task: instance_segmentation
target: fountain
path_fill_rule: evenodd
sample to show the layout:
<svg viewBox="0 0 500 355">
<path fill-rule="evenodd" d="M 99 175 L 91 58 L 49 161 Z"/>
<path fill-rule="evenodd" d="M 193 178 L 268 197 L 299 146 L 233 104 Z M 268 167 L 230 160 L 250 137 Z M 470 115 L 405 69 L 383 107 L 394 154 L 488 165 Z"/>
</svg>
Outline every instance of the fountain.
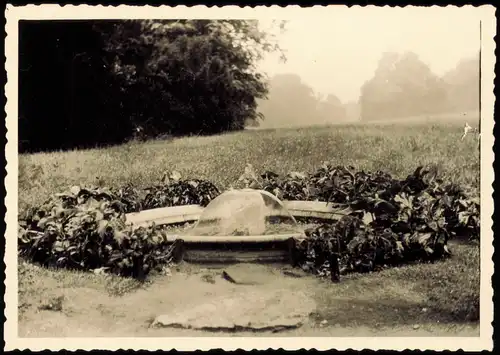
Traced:
<svg viewBox="0 0 500 355">
<path fill-rule="evenodd" d="M 222 194 L 209 203 L 203 211 L 194 227 L 185 233 L 174 238 L 182 240 L 182 257 L 185 261 L 198 262 L 226 263 L 231 262 L 277 262 L 290 261 L 295 238 L 303 237 L 303 231 L 297 223 L 295 219 L 278 198 L 264 190 L 246 189 L 240 190 L 230 190 Z"/>
<path fill-rule="evenodd" d="M 211 262 L 265 262 L 286 261 L 293 262 L 293 252 L 296 241 L 305 238 L 304 230 L 298 225 L 295 217 L 334 221 L 353 212 L 348 208 L 338 207 L 317 201 L 282 201 L 267 191 L 252 189 L 233 189 L 223 193 L 210 202 L 205 208 L 198 205 L 191 205 L 159 208 L 127 214 L 126 221 L 133 225 L 173 225 L 189 222 L 196 222 L 193 228 L 168 236 L 171 241 L 178 241 L 179 248 L 176 248 L 176 260 Z"/>
</svg>

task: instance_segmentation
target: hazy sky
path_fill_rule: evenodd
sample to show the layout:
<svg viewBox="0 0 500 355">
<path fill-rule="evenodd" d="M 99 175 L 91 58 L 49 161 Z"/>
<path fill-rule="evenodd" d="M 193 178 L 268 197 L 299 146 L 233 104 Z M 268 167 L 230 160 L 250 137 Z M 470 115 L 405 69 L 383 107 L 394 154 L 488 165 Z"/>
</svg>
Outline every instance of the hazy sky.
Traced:
<svg viewBox="0 0 500 355">
<path fill-rule="evenodd" d="M 455 7 L 441 8 L 353 8 L 339 7 L 321 17 L 309 17 L 293 18 L 287 23 L 287 32 L 278 35 L 279 44 L 287 51 L 287 63 L 283 64 L 276 55 L 270 55 L 260 64 L 260 68 L 271 76 L 278 73 L 296 73 L 317 92 L 335 94 L 344 102 L 358 99 L 361 85 L 371 77 L 383 52 L 390 51 L 402 52 L 413 51 L 428 65 L 434 73 L 441 75 L 453 68 L 462 58 L 475 56 L 479 49 L 479 20 L 474 8 L 459 8 Z M 269 23 L 262 21 L 261 26 L 266 29 Z"/>
</svg>

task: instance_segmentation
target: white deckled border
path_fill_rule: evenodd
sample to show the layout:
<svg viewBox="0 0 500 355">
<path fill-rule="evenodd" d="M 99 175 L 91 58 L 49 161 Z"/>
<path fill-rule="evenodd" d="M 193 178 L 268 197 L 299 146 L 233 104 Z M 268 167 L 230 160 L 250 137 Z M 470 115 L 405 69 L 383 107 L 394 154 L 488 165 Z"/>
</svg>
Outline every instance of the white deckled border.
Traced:
<svg viewBox="0 0 500 355">
<path fill-rule="evenodd" d="M 324 338 L 314 337 L 293 338 L 289 337 L 261 337 L 258 342 L 254 337 L 223 337 L 173 338 L 18 338 L 17 315 L 17 228 L 18 164 L 17 145 L 18 133 L 17 129 L 18 47 L 18 20 L 23 19 L 96 19 L 172 18 L 219 18 L 300 19 L 306 16 L 328 18 L 332 11 L 344 12 L 346 16 L 351 16 L 350 10 L 362 11 L 365 16 L 398 11 L 405 12 L 441 11 L 440 7 L 419 8 L 411 6 L 395 8 L 368 6 L 363 8 L 339 6 L 302 8 L 298 6 L 242 8 L 234 6 L 208 8 L 204 6 L 186 7 L 117 6 L 112 7 L 81 5 L 77 6 L 33 5 L 18 7 L 6 5 L 6 61 L 7 81 L 5 91 L 7 99 L 6 110 L 7 142 L 5 153 L 7 162 L 5 182 L 6 192 L 5 204 L 6 208 L 6 240 L 4 261 L 6 265 L 5 294 L 5 350 L 19 349 L 42 350 L 92 350 L 96 349 L 111 350 L 126 349 L 143 350 L 205 350 L 220 348 L 224 350 L 281 349 L 287 350 L 308 349 L 327 350 L 333 348 L 340 350 L 354 349 L 391 350 L 419 349 L 428 350 L 463 350 L 468 351 L 492 350 L 492 329 L 493 311 L 491 278 L 493 274 L 492 219 L 493 212 L 492 187 L 494 176 L 492 165 L 494 158 L 492 149 L 494 140 L 493 129 L 494 78 L 496 21 L 494 15 L 495 8 L 487 4 L 479 7 L 463 6 L 483 22 L 482 106 L 481 169 L 481 322 L 479 337 L 448 337 L 444 338 L 422 337 L 417 338 L 405 337 Z M 457 6 L 448 6 L 446 10 L 456 10 Z"/>
</svg>

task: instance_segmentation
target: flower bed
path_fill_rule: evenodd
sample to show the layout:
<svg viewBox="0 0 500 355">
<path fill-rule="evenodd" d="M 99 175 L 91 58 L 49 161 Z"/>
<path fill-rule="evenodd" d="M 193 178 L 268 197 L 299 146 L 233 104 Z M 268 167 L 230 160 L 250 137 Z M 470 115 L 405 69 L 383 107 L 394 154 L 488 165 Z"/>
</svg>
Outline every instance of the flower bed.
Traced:
<svg viewBox="0 0 500 355">
<path fill-rule="evenodd" d="M 338 221 L 306 230 L 307 238 L 298 242 L 296 253 L 299 266 L 320 275 L 328 275 L 332 269 L 332 262 L 338 261 L 338 267 L 333 267 L 334 273 L 374 271 L 383 267 L 411 262 L 437 260 L 451 255 L 447 245 L 448 239 L 457 237 L 478 238 L 480 227 L 479 216 L 480 208 L 479 201 L 468 196 L 460 186 L 444 183 L 435 167 L 420 167 L 406 179 L 398 180 L 383 172 L 356 171 L 351 167 L 340 167 L 326 164 L 311 174 L 292 173 L 282 177 L 269 171 L 259 176 L 249 167 L 239 180 L 248 187 L 258 188 L 272 193 L 280 199 L 328 202 L 339 208 L 349 208 L 352 212 Z M 175 173 L 156 186 L 141 191 L 130 186 L 119 189 L 73 187 L 67 192 L 54 195 L 40 206 L 31 208 L 19 220 L 18 250 L 21 256 L 43 265 L 87 270 L 100 269 L 125 276 L 143 278 L 151 271 L 171 262 L 173 249 L 164 228 L 153 226 L 134 227 L 126 224 L 125 214 L 155 208 L 196 204 L 205 206 L 221 193 L 215 185 L 206 180 L 182 180 L 179 174 Z"/>
</svg>

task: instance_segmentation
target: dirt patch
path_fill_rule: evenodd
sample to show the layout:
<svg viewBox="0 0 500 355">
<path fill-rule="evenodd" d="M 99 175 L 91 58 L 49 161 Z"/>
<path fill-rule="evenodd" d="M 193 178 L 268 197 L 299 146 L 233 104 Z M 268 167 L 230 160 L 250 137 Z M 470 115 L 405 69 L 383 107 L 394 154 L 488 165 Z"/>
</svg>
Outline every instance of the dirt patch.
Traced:
<svg viewBox="0 0 500 355">
<path fill-rule="evenodd" d="M 280 268 L 250 264 L 209 269 L 183 264 L 169 276 L 157 277 L 150 286 L 119 297 L 113 297 L 93 288 L 79 288 L 53 287 L 45 293 L 44 300 L 63 298 L 62 309 L 57 311 L 40 309 L 41 302 L 35 302 L 36 312 L 25 312 L 20 322 L 20 335 L 25 336 L 41 336 L 49 334 L 61 336 L 97 336 L 148 333 L 153 320 L 162 315 L 185 314 L 185 319 L 191 320 L 198 319 L 197 323 L 188 327 L 209 329 L 226 328 L 240 329 L 245 325 L 239 321 L 245 317 L 244 324 L 254 324 L 256 328 L 283 328 L 296 327 L 307 321 L 316 306 L 309 295 L 296 293 L 298 289 L 309 289 L 304 286 L 304 281 L 297 278 L 284 276 Z M 222 276 L 224 271 L 239 281 L 249 284 L 231 283 Z M 209 325 L 211 318 L 214 325 Z M 307 281 L 314 282 L 312 277 Z"/>
<path fill-rule="evenodd" d="M 198 270 L 201 280 L 209 280 L 210 286 L 205 286 L 195 281 L 197 291 L 205 291 L 203 297 L 184 309 L 177 308 L 155 319 L 155 326 L 172 327 L 177 327 L 215 331 L 270 331 L 274 332 L 298 328 L 309 321 L 309 317 L 317 307 L 310 292 L 303 292 L 303 283 L 294 278 L 288 278 L 284 272 L 289 268 L 276 267 L 251 264 L 240 264 L 224 267 Z"/>
<path fill-rule="evenodd" d="M 30 299 L 19 321 L 19 334 L 23 337 L 55 337 L 188 336 L 205 336 L 222 332 L 230 336 L 269 336 L 272 331 L 281 330 L 276 336 L 479 336 L 479 326 L 474 324 L 451 324 L 439 323 L 422 310 L 422 295 L 412 288 L 410 279 L 407 284 L 388 285 L 374 291 L 373 284 L 377 279 L 377 275 L 366 275 L 334 285 L 307 274 L 283 266 L 243 264 L 231 266 L 207 268 L 187 264 L 183 264 L 173 270 L 171 276 L 158 276 L 146 287 L 138 288 L 121 296 L 114 296 L 101 287 L 84 287 L 85 283 L 71 284 L 46 275 L 48 288 L 40 289 L 30 293 Z M 151 326 L 156 318 L 167 314 L 171 321 L 165 321 L 171 325 L 167 328 Z M 42 307 L 58 299 L 62 305 L 53 309 Z M 192 329 L 178 329 L 179 318 L 186 321 L 184 326 Z M 236 282 L 230 282 L 223 275 L 224 270 Z M 45 281 L 40 277 L 38 283 L 44 285 Z"/>
</svg>

